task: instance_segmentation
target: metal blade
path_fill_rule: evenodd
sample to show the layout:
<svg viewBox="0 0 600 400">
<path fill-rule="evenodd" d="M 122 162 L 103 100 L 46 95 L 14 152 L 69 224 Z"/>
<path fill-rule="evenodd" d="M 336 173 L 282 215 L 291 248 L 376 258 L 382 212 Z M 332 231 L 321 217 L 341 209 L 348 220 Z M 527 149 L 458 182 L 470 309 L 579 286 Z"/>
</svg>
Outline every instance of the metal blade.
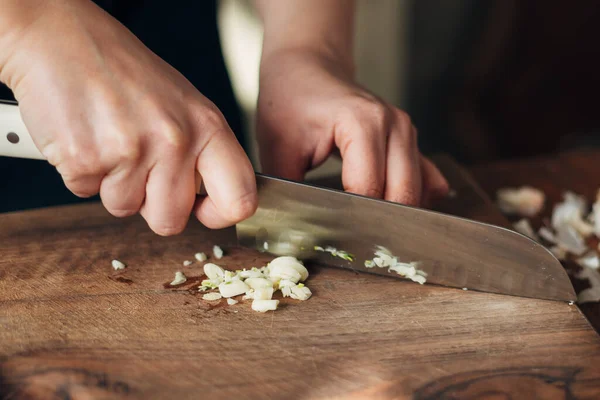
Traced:
<svg viewBox="0 0 600 400">
<path fill-rule="evenodd" d="M 257 174 L 259 197 L 259 208 L 254 216 L 237 225 L 238 240 L 241 245 L 254 248 L 277 255 L 292 255 L 327 265 L 395 277 L 399 275 L 384 268 L 365 268 L 364 262 L 373 258 L 376 246 L 386 247 L 402 262 L 419 262 L 419 268 L 428 273 L 427 282 L 446 286 L 526 297 L 567 301 L 574 301 L 576 296 L 567 274 L 558 260 L 544 247 L 524 236 L 510 230 L 444 214 L 350 194 L 340 191 L 316 187 Z M 314 250 L 314 246 L 331 246 L 354 254 L 354 261 L 349 261 Z"/>
</svg>

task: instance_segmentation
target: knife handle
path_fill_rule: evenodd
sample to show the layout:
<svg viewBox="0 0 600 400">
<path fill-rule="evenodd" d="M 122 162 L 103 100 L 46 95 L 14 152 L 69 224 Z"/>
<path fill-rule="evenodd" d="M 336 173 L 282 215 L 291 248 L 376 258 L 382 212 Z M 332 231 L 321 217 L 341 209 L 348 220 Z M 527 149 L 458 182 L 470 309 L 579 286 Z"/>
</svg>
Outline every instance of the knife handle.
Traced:
<svg viewBox="0 0 600 400">
<path fill-rule="evenodd" d="M 21 117 L 19 109 L 15 103 L 1 101 L 0 104 L 0 156 L 5 156 L 18 158 L 41 159 L 46 159 L 36 147 Z"/>
<path fill-rule="evenodd" d="M 0 100 L 0 156 L 4 156 L 16 158 L 23 158 L 44 160 L 45 158 L 37 148 L 34 143 L 22 119 L 17 103 Z M 200 175 L 196 170 L 195 180 L 196 180 L 195 188 L 198 195 L 207 195 Z"/>
</svg>

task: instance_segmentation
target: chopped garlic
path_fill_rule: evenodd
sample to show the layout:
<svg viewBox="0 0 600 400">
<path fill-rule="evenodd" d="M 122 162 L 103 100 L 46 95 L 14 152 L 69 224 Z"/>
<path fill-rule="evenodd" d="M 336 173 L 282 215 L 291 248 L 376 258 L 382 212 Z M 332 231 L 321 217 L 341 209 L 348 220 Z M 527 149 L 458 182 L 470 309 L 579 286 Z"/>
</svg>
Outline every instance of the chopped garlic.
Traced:
<svg viewBox="0 0 600 400">
<path fill-rule="evenodd" d="M 223 250 L 219 246 L 215 245 L 214 247 L 213 245 L 213 254 L 217 260 L 222 258 L 224 254 Z"/>
<path fill-rule="evenodd" d="M 223 297 L 222 296 L 220 293 L 212 292 L 213 293 L 208 293 L 202 296 L 203 300 L 208 301 L 214 301 L 219 300 Z"/>
<path fill-rule="evenodd" d="M 576 260 L 577 264 L 581 265 L 579 266 L 598 270 L 600 267 L 600 259 L 596 253 L 588 253 L 588 254 L 581 257 Z"/>
<path fill-rule="evenodd" d="M 295 257 L 283 256 L 275 259 L 269 263 L 269 277 L 273 282 L 277 282 L 283 279 L 291 280 L 297 283 L 297 282 L 306 280 L 308 276 L 308 271 Z"/>
<path fill-rule="evenodd" d="M 567 251 L 562 248 L 563 247 L 557 246 L 553 246 L 548 249 L 558 260 L 565 260 L 567 255 Z"/>
<path fill-rule="evenodd" d="M 185 260 L 187 261 L 183 261 L 183 266 L 185 267 L 189 266 L 193 264 L 193 262 L 189 260 Z"/>
<path fill-rule="evenodd" d="M 194 255 L 194 256 L 197 261 L 202 262 L 207 260 L 207 255 L 203 252 L 199 252 Z"/>
<path fill-rule="evenodd" d="M 594 231 L 594 227 L 583 219 L 583 216 L 587 207 L 585 199 L 570 192 L 566 192 L 563 197 L 564 198 L 563 202 L 557 204 L 554 208 L 552 216 L 552 225 L 557 231 L 565 226 L 569 226 L 573 228 L 581 235 L 585 237 L 591 235 Z"/>
<path fill-rule="evenodd" d="M 217 265 L 212 263 L 208 263 L 204 265 L 204 272 L 206 276 L 210 279 L 224 279 L 225 274 L 225 270 Z"/>
<path fill-rule="evenodd" d="M 323 252 L 327 252 L 331 254 L 332 256 L 341 258 L 345 260 L 350 262 L 354 261 L 354 256 L 351 254 L 347 252 L 342 250 L 338 250 L 332 246 L 328 246 L 324 248 L 320 246 L 314 246 L 314 250 L 316 251 Z"/>
<path fill-rule="evenodd" d="M 291 287 L 296 286 L 296 283 L 290 280 L 284 279 L 283 279 L 279 281 L 278 286 L 281 289 L 285 287 Z"/>
<path fill-rule="evenodd" d="M 539 237 L 537 236 L 530 223 L 529 220 L 524 218 L 513 224 L 513 228 L 518 232 L 530 238 L 531 239 L 539 242 Z"/>
<path fill-rule="evenodd" d="M 245 270 L 240 271 L 239 275 L 242 279 L 255 278 L 260 278 L 264 277 L 263 273 L 259 270 L 257 268 L 253 268 L 250 270 Z"/>
<path fill-rule="evenodd" d="M 126 264 L 120 261 L 115 259 L 116 260 L 112 260 L 111 264 L 114 270 L 122 270 L 126 268 Z"/>
<path fill-rule="evenodd" d="M 181 271 L 177 271 L 175 274 L 175 278 L 174 279 L 170 284 L 172 286 L 174 286 L 182 284 L 186 282 L 187 280 L 186 276 Z"/>
<path fill-rule="evenodd" d="M 292 293 L 292 287 L 294 286 L 284 286 L 286 287 L 282 287 L 281 290 L 283 297 L 290 297 Z"/>
<path fill-rule="evenodd" d="M 255 289 L 254 293 L 253 294 L 253 299 L 256 300 L 268 300 L 272 299 L 272 298 L 274 291 L 272 287 L 268 288 L 263 288 Z"/>
<path fill-rule="evenodd" d="M 416 262 L 406 263 L 398 261 L 397 257 L 393 256 L 389 250 L 382 246 L 377 246 L 375 251 L 373 260 L 366 260 L 364 265 L 368 268 L 372 268 L 374 266 L 381 268 L 388 268 L 388 272 L 393 271 L 400 275 L 413 281 L 421 284 L 425 284 L 427 274 L 423 271 L 417 268 L 420 263 Z"/>
<path fill-rule="evenodd" d="M 291 292 L 290 297 L 294 299 L 303 301 L 307 300 L 311 297 L 312 293 L 309 288 L 301 284 L 299 284 L 291 288 Z"/>
<path fill-rule="evenodd" d="M 231 280 L 233 281 L 225 282 L 219 285 L 219 291 L 222 296 L 226 298 L 232 297 L 246 293 L 250 288 L 243 282 L 239 280 Z"/>
<path fill-rule="evenodd" d="M 463 287 L 462 290 L 464 291 L 468 291 L 468 288 L 467 287 Z"/>
<path fill-rule="evenodd" d="M 265 278 L 259 278 L 249 278 L 244 281 L 247 285 L 253 289 L 266 288 L 273 288 L 273 282 Z"/>
<path fill-rule="evenodd" d="M 596 236 L 600 238 L 600 188 L 597 192 L 596 199 L 592 207 L 592 211 L 589 216 L 592 221 L 594 225 L 594 232 Z"/>
<path fill-rule="evenodd" d="M 252 303 L 252 308 L 254 311 L 261 312 L 273 311 L 277 309 L 279 302 L 279 300 L 254 300 Z"/>
<path fill-rule="evenodd" d="M 577 231 L 577 230 L 570 225 L 561 225 L 557 230 L 557 245 L 567 251 L 574 254 L 579 256 L 583 254 L 587 249 L 584 241 L 581 235 Z"/>
<path fill-rule="evenodd" d="M 596 270 L 588 268 L 583 268 L 576 277 L 579 279 L 589 279 L 590 287 L 585 289 L 578 294 L 578 302 L 579 304 L 591 302 L 596 302 L 600 301 L 600 273 Z"/>
<path fill-rule="evenodd" d="M 507 214 L 514 214 L 526 217 L 532 217 L 538 214 L 543 207 L 545 200 L 545 196 L 543 192 L 538 189 L 527 186 L 524 186 L 519 188 L 510 188 L 502 189 L 497 191 L 497 202 L 500 209 Z"/>
<path fill-rule="evenodd" d="M 238 301 L 234 299 L 230 298 L 227 298 L 227 301 L 228 305 L 234 305 L 238 303 Z"/>
<path fill-rule="evenodd" d="M 539 236 L 548 242 L 554 244 L 556 244 L 557 240 L 555 235 L 551 230 L 544 226 L 539 229 L 538 234 Z"/>
</svg>

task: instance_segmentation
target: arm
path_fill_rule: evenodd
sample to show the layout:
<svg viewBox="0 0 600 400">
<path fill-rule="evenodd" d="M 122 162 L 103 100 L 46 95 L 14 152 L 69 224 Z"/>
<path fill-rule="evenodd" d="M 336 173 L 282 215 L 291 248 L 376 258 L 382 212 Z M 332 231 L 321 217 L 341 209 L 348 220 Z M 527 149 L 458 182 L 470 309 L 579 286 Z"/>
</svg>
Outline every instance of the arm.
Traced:
<svg viewBox="0 0 600 400">
<path fill-rule="evenodd" d="M 255 5 L 263 21 L 264 29 L 263 58 L 268 59 L 271 55 L 280 51 L 296 51 L 311 52 L 336 61 L 338 67 L 342 68 L 349 76 L 353 76 L 354 67 L 353 52 L 354 18 L 355 0 L 289 0 L 284 2 L 268 0 L 254 0 Z"/>
<path fill-rule="evenodd" d="M 352 47 L 354 4 L 353 0 L 291 0 L 285 1 L 253 0 L 264 22 L 264 40 L 261 64 L 257 123 L 262 165 L 267 173 L 279 175 L 289 179 L 301 180 L 308 170 L 321 164 L 333 153 L 339 151 L 343 159 L 342 180 L 346 191 L 413 205 L 426 205 L 434 198 L 445 195 L 448 190 L 447 182 L 433 164 L 419 153 L 416 130 L 407 114 L 382 100 L 357 84 L 354 79 Z"/>
</svg>

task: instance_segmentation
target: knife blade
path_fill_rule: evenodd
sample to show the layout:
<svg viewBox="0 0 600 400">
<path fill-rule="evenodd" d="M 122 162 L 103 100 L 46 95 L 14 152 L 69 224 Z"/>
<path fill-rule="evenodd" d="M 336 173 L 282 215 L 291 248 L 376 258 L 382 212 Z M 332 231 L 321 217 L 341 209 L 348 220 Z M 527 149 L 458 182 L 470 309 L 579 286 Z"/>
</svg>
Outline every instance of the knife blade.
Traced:
<svg viewBox="0 0 600 400">
<path fill-rule="evenodd" d="M 399 278 L 398 274 L 385 268 L 367 268 L 364 261 L 374 259 L 374 252 L 382 245 L 402 262 L 417 262 L 419 269 L 427 272 L 427 283 L 459 288 L 526 297 L 574 302 L 577 296 L 561 263 L 544 247 L 523 235 L 507 229 L 436 212 L 369 198 L 339 191 L 257 174 L 259 206 L 254 216 L 238 224 L 236 230 L 240 245 L 277 255 L 291 255 L 320 264 Z M 328 246 L 352 254 L 352 260 L 333 256 L 329 253 L 315 250 L 315 246 L 323 248 Z"/>
<path fill-rule="evenodd" d="M 366 268 L 365 261 L 373 258 L 375 250 L 381 246 L 387 249 L 402 262 L 417 262 L 419 269 L 427 272 L 427 282 L 444 286 L 526 297 L 575 302 L 576 296 L 567 274 L 561 264 L 546 248 L 526 237 L 508 229 L 431 211 L 364 197 L 339 191 L 271 177 L 256 173 L 259 196 L 259 206 L 255 215 L 235 226 L 239 244 L 277 255 L 291 255 L 325 265 L 399 278 L 397 274 L 384 268 Z M 0 156 L 43 159 L 22 121 L 16 103 L 0 102 Z M 335 257 L 329 253 L 316 251 L 315 246 L 325 247 L 329 246 L 353 254 L 352 260 Z"/>
</svg>

